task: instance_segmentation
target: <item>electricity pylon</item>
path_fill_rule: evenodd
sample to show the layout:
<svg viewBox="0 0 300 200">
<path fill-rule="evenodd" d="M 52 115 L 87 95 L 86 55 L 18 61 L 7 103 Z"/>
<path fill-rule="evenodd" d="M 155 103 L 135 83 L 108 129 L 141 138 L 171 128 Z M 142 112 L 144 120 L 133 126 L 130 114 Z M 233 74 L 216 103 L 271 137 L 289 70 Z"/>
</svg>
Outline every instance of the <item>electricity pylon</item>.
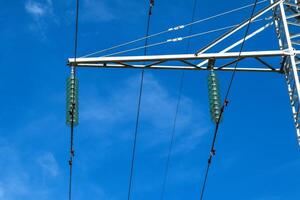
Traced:
<svg viewBox="0 0 300 200">
<path fill-rule="evenodd" d="M 283 74 L 287 83 L 288 92 L 292 109 L 293 117 L 299 145 L 300 145 L 300 88 L 298 72 L 298 66 L 300 66 L 300 51 L 295 47 L 300 46 L 300 41 L 296 41 L 300 36 L 300 0 L 270 0 L 270 5 L 255 13 L 252 18 L 244 21 L 193 54 L 161 55 L 137 56 L 103 57 L 76 58 L 68 58 L 68 66 L 87 68 L 85 67 L 109 68 L 153 69 L 180 70 L 204 70 L 227 71 L 254 72 L 271 72 Z M 264 31 L 271 25 L 275 26 L 279 47 L 277 50 L 248 51 L 237 52 L 231 52 L 229 51 L 240 45 L 245 41 Z M 207 51 L 220 44 L 223 40 L 236 33 L 265 14 L 271 12 L 273 20 L 261 27 L 250 33 L 244 38 L 242 38 L 221 51 L 213 53 L 207 53 Z M 249 58 L 253 58 L 263 65 L 263 67 L 231 67 L 232 64 Z M 278 58 L 282 61 L 274 66 L 263 60 L 268 57 Z M 216 66 L 216 61 L 222 61 L 223 65 Z M 172 65 L 162 65 L 168 62 L 172 62 Z M 197 60 L 201 63 L 194 64 Z M 174 66 L 174 62 L 179 63 Z M 230 63 L 227 59 L 231 59 Z"/>
</svg>

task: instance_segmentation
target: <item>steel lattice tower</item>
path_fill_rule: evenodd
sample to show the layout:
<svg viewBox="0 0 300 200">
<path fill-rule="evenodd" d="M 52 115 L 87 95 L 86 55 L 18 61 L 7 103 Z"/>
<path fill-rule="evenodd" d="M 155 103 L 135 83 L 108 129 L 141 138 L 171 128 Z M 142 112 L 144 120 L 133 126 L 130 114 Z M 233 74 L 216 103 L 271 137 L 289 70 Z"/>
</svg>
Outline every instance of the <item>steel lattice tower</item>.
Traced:
<svg viewBox="0 0 300 200">
<path fill-rule="evenodd" d="M 299 146 L 300 144 L 300 86 L 298 72 L 300 65 L 300 50 L 296 50 L 300 43 L 300 29 L 300 1 L 296 0 L 270 0 L 270 5 L 255 13 L 252 18 L 244 21 L 199 50 L 194 54 L 161 55 L 139 56 L 102 57 L 76 58 L 68 58 L 68 66 L 87 68 L 85 67 L 108 68 L 121 68 L 144 69 L 189 70 L 205 70 L 226 71 L 253 72 L 270 72 L 282 74 L 285 78 L 289 95 Z M 279 46 L 277 50 L 244 51 L 240 52 L 229 52 L 233 49 L 243 43 L 243 41 L 247 40 L 262 32 L 271 25 L 275 26 Z M 206 53 L 227 38 L 244 28 L 250 23 L 256 20 L 265 14 L 271 12 L 274 19 L 263 26 L 250 33 L 244 38 L 242 38 L 231 45 L 218 52 L 212 53 Z M 233 68 L 231 65 L 242 60 L 252 58 L 265 65 L 262 67 L 243 67 Z M 267 63 L 263 59 L 269 57 L 279 58 L 281 62 L 274 66 Z M 217 61 L 225 61 L 229 59 L 234 60 L 220 66 L 213 64 Z M 177 65 L 166 65 L 167 62 L 178 63 Z M 195 60 L 200 62 L 194 65 Z"/>
</svg>

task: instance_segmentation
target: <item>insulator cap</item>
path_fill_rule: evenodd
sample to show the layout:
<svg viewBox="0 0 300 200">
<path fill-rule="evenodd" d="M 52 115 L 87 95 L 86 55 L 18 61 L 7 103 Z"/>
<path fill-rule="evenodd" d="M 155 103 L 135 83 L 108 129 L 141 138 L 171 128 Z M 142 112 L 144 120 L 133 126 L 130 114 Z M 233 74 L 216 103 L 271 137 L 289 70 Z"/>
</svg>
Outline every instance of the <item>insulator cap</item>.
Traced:
<svg viewBox="0 0 300 200">
<path fill-rule="evenodd" d="M 220 94 L 219 87 L 218 79 L 216 74 L 212 71 L 211 72 L 208 77 L 208 87 L 209 97 L 210 111 L 212 119 L 215 123 L 217 123 L 219 119 L 221 111 L 221 107 L 222 107 Z"/>
<path fill-rule="evenodd" d="M 79 104 L 78 97 L 78 79 L 72 76 L 67 79 L 66 92 L 66 124 L 70 126 L 71 126 L 73 120 L 73 126 L 79 125 L 78 124 L 78 115 L 79 117 L 78 108 Z"/>
</svg>

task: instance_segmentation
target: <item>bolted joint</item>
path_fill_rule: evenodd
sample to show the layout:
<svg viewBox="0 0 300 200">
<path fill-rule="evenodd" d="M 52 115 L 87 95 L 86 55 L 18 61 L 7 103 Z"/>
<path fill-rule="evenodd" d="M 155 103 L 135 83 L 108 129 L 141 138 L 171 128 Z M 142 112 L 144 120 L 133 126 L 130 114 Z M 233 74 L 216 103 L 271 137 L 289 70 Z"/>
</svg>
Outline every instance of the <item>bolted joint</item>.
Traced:
<svg viewBox="0 0 300 200">
<path fill-rule="evenodd" d="M 77 62 L 72 62 L 68 61 L 67 64 L 69 67 L 77 67 L 78 66 Z"/>
<path fill-rule="evenodd" d="M 206 68 L 213 70 L 214 68 L 215 63 L 215 59 L 209 59 L 208 63 L 208 67 Z"/>
<path fill-rule="evenodd" d="M 229 100 L 227 98 L 225 101 L 225 106 L 227 107 L 229 103 Z"/>
<path fill-rule="evenodd" d="M 76 156 L 75 155 L 75 151 L 74 150 L 70 150 L 72 151 L 70 152 L 72 157 Z"/>
<path fill-rule="evenodd" d="M 211 156 L 215 156 L 216 154 L 216 150 L 214 149 L 212 149 L 210 153 Z"/>
<path fill-rule="evenodd" d="M 212 158 L 211 156 L 208 160 L 208 164 L 211 164 L 212 160 Z"/>
</svg>

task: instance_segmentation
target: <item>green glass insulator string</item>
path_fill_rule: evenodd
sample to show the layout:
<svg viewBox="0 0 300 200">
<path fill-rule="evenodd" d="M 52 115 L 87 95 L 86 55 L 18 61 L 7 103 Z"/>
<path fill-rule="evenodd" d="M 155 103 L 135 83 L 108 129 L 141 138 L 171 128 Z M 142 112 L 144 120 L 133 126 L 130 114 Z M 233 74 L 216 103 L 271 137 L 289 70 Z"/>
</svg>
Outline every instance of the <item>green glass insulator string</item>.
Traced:
<svg viewBox="0 0 300 200">
<path fill-rule="evenodd" d="M 66 94 L 67 92 L 66 101 L 66 124 L 70 126 L 71 126 L 72 121 L 72 117 L 73 119 L 73 124 L 74 126 L 78 125 L 79 112 L 78 111 L 79 102 L 78 95 L 78 79 L 73 76 L 72 76 L 67 79 L 67 89 Z M 73 118 L 72 116 L 72 111 L 73 112 Z"/>
<path fill-rule="evenodd" d="M 220 94 L 219 83 L 216 73 L 212 70 L 208 76 L 208 87 L 209 97 L 210 111 L 212 119 L 214 123 L 217 123 L 219 119 L 221 111 L 222 103 Z"/>
</svg>

